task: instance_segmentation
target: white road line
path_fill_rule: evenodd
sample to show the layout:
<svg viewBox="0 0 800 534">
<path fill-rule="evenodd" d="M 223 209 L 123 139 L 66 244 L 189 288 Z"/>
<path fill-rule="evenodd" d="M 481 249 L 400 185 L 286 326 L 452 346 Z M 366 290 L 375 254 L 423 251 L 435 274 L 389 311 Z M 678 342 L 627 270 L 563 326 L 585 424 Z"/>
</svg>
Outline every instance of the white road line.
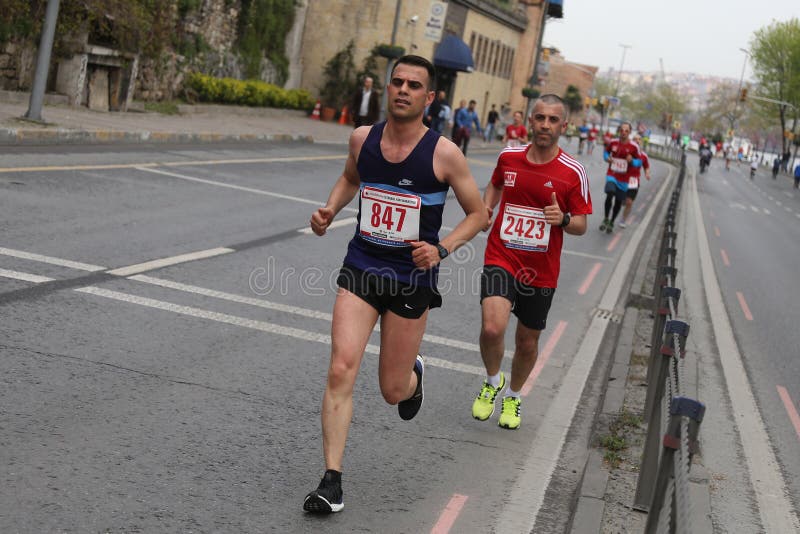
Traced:
<svg viewBox="0 0 800 534">
<path fill-rule="evenodd" d="M 697 234 L 703 283 L 714 333 L 732 407 L 749 472 L 756 496 L 763 526 L 766 532 L 779 534 L 800 531 L 800 524 L 787 497 L 788 491 L 775 456 L 762 418 L 758 409 L 732 328 L 715 272 L 700 205 L 696 182 L 690 179 L 690 192 Z"/>
<path fill-rule="evenodd" d="M 336 221 L 336 220 L 328 226 L 328 230 L 333 229 L 343 226 L 354 224 L 358 221 L 355 217 L 348 218 Z M 299 230 L 299 232 L 308 235 L 313 234 L 312 228 L 304 228 Z"/>
<path fill-rule="evenodd" d="M 236 164 L 257 163 L 298 162 L 345 159 L 346 155 L 330 155 L 325 156 L 280 157 L 270 158 L 250 158 L 219 160 L 206 160 L 163 162 L 130 163 L 124 164 L 106 164 L 59 166 L 45 166 L 23 167 L 0 168 L 0 173 L 42 172 L 53 171 L 113 170 L 119 169 L 162 166 L 167 167 L 192 166 Z"/>
<path fill-rule="evenodd" d="M 0 254 L 18 258 L 71 268 L 73 269 L 92 272 L 102 271 L 106 269 L 105 267 L 58 258 L 47 256 L 6 248 L 0 247 Z"/>
<path fill-rule="evenodd" d="M 274 324 L 201 309 L 105 289 L 93 286 L 76 289 L 75 291 L 174 313 L 218 322 L 307 341 L 330 345 L 331 341 L 329 335 Z M 458 371 L 479 376 L 484 376 L 485 372 L 482 367 L 472 366 L 448 361 L 433 357 L 426 357 L 426 364 L 436 367 Z M 365 350 L 366 353 L 378 355 L 380 351 L 380 347 L 368 343 Z"/>
<path fill-rule="evenodd" d="M 767 209 L 765 209 L 763 210 L 766 215 L 771 215 L 771 212 Z"/>
<path fill-rule="evenodd" d="M 607 314 L 595 314 L 567 371 L 558 390 L 537 430 L 536 436 L 530 448 L 525 453 L 527 457 L 508 499 L 500 515 L 495 531 L 502 534 L 510 533 L 533 532 L 546 492 L 562 451 L 566 438 L 610 319 Z M 622 254 L 605 289 L 599 305 L 600 309 L 613 310 L 619 299 L 623 284 L 629 273 L 634 255 L 650 221 L 661 203 L 675 169 L 671 168 L 670 175 L 662 184 L 655 198 Z"/>
<path fill-rule="evenodd" d="M 111 270 L 107 273 L 133 280 L 176 290 L 220 299 L 331 322 L 332 315 L 327 313 L 224 292 L 192 285 L 180 283 L 139 274 L 156 268 L 175 265 L 189 261 L 213 257 L 235 251 L 227 248 L 218 248 L 175 256 Z M 84 270 L 104 271 L 105 267 L 93 266 L 56 258 L 7 249 L 0 249 L 0 252 L 5 251 L 13 253 L 8 255 L 56 265 L 79 265 Z M 473 352 L 480 352 L 479 345 L 425 333 L 423 340 L 427 342 Z M 14 271 L 0 270 L 0 276 L 38 283 L 52 281 L 56 279 Z M 352 224 L 354 219 L 339 220 L 340 225 Z M 506 350 L 505 356 L 511 357 L 513 352 Z M 381 331 L 377 325 L 375 331 Z"/>
<path fill-rule="evenodd" d="M 128 279 L 175 290 L 219 299 L 282 312 L 314 319 L 332 321 L 332 314 L 269 301 L 205 288 L 201 287 L 143 275 L 135 275 Z"/>
<path fill-rule="evenodd" d="M 190 176 L 146 167 L 136 166 L 134 169 L 144 172 L 159 174 L 198 183 L 237 190 L 246 192 L 279 198 L 312 205 L 319 207 L 324 206 L 324 201 L 311 200 L 299 197 L 253 188 Z M 341 211 L 348 211 L 355 212 L 355 209 L 346 207 Z"/>
<path fill-rule="evenodd" d="M 116 276 L 125 277 L 160 268 L 197 260 L 210 258 L 234 252 L 233 249 L 222 247 L 203 250 L 150 261 L 142 263 L 119 268 L 108 271 L 108 273 Z"/>
<path fill-rule="evenodd" d="M 42 276 L 10 270 L 0 269 L 0 277 L 8 278 L 13 279 L 30 282 L 36 283 L 40 283 L 47 282 L 55 280 L 54 279 Z"/>
<path fill-rule="evenodd" d="M 753 212 L 758 213 L 759 213 L 759 208 L 753 205 L 750 205 L 750 208 Z"/>
<path fill-rule="evenodd" d="M 260 330 L 281 335 L 330 344 L 330 338 L 316 333 L 228 315 L 200 309 L 183 306 L 89 286 L 74 291 L 88 293 L 174 312 Z M 332 314 L 232 294 L 151 277 L 143 275 L 135 275 L 128 279 L 158 286 L 250 305 L 321 320 L 332 321 Z M 479 376 L 483 376 L 485 372 L 484 368 L 426 356 L 426 364 Z M 478 345 L 433 335 L 426 334 L 423 338 L 426 342 L 474 352 L 481 352 Z M 35 283 L 42 283 L 57 280 L 52 278 L 0 268 L 0 277 Z M 380 348 L 370 345 L 366 351 L 377 355 Z M 511 356 L 507 350 L 506 356 Z"/>
<path fill-rule="evenodd" d="M 319 320 L 332 322 L 332 314 L 285 304 L 224 292 L 143 275 L 136 275 L 129 278 L 131 280 L 176 290 L 262 308 Z M 465 342 L 431 334 L 425 334 L 422 339 L 427 342 L 472 352 L 480 353 L 480 348 L 478 344 Z M 513 352 L 507 350 L 504 355 L 508 357 L 513 356 Z M 379 332 L 381 328 L 377 324 L 374 331 Z"/>
</svg>

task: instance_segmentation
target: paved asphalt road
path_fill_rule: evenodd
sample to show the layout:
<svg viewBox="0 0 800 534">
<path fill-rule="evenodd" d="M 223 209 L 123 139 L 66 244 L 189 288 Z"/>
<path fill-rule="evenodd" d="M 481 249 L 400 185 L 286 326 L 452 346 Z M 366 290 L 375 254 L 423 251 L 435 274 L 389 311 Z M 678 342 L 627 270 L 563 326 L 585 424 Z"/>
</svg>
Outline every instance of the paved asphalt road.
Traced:
<svg viewBox="0 0 800 534">
<path fill-rule="evenodd" d="M 767 168 L 760 169 L 755 179 L 750 180 L 748 166 L 733 164 L 728 172 L 721 161 L 714 161 L 708 172 L 697 177 L 699 197 L 714 264 L 724 301 L 756 401 L 761 411 L 768 436 L 787 484 L 787 492 L 796 510 L 800 510 L 800 418 L 797 411 L 800 406 L 800 330 L 797 323 L 800 298 L 797 270 L 800 258 L 800 193 L 791 187 L 791 179 L 783 175 L 773 180 Z M 706 454 L 707 461 L 714 463 L 713 455 Z"/>
<path fill-rule="evenodd" d="M 0 275 L 0 378 L 2 485 L 16 490 L 0 492 L 0 531 L 167 531 L 308 532 L 322 527 L 331 532 L 423 532 L 452 523 L 452 532 L 489 531 L 502 520 L 510 501 L 529 498 L 538 515 L 537 532 L 563 530 L 578 477 L 569 458 L 585 448 L 603 366 L 592 366 L 586 393 L 565 391 L 585 337 L 636 226 L 609 236 L 597 231 L 603 200 L 601 154 L 583 159 L 590 176 L 595 210 L 587 236 L 566 238 L 560 285 L 541 344 L 543 365 L 523 402 L 523 427 L 516 433 L 470 419 L 469 407 L 483 377 L 476 343 L 480 315 L 475 284 L 486 238 L 480 236 L 454 256 L 442 278 L 445 307 L 431 314 L 422 352 L 428 355 L 425 408 L 412 423 L 402 423 L 377 390 L 375 349 L 368 347 L 355 393 L 355 411 L 345 461 L 345 513 L 322 520 L 302 514 L 302 496 L 316 485 L 323 469 L 318 415 L 328 358 L 332 283 L 353 229 L 352 210 L 339 215 L 340 226 L 321 239 L 305 232 L 311 210 L 323 203 L 345 160 L 342 145 L 241 144 L 192 146 L 34 147 L 9 150 L 0 155 Z M 740 257 L 731 230 L 745 218 L 727 215 L 722 177 L 702 177 L 703 202 L 723 203 L 707 212 L 707 226 L 719 225 L 731 266 L 785 251 L 788 270 L 797 249 L 779 241 L 747 260 L 747 242 Z M 775 400 L 783 384 L 797 400 L 797 362 L 772 360 L 773 367 L 757 384 L 757 398 L 771 405 L 783 462 L 789 467 L 798 447 Z M 742 291 L 755 318 L 770 306 L 757 296 L 767 289 L 746 278 L 770 266 L 743 263 L 724 295 L 730 311 Z M 656 161 L 653 182 L 645 182 L 633 213 L 641 222 L 669 168 Z M 488 181 L 498 151 L 473 149 L 469 162 L 480 187 Z M 747 323 L 755 339 L 780 352 L 782 342 Z M 554 400 L 571 399 L 576 411 L 556 422 Z M 445 225 L 456 225 L 461 212 L 452 197 L 445 210 Z M 768 247 L 762 233 L 752 233 L 751 246 Z M 753 184 L 734 186 L 754 196 Z M 745 332 L 734 317 L 740 344 Z M 752 371 L 768 365 L 766 353 Z M 788 355 L 797 338 L 787 337 Z"/>
</svg>

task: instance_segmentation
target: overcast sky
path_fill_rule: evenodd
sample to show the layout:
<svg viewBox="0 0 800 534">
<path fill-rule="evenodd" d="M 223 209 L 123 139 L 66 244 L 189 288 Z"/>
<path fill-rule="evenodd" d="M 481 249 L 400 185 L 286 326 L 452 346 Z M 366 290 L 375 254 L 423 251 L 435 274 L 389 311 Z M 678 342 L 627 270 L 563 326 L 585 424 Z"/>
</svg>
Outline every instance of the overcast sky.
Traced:
<svg viewBox="0 0 800 534">
<path fill-rule="evenodd" d="M 623 56 L 623 44 L 632 46 L 625 53 L 623 70 L 659 71 L 659 58 L 663 59 L 664 70 L 668 72 L 689 72 L 714 75 L 739 80 L 745 55 L 739 48 L 749 48 L 749 43 L 755 31 L 776 21 L 786 21 L 792 18 L 800 18 L 800 0 L 623 0 L 564 0 L 564 19 L 547 19 L 543 45 L 558 48 L 568 61 L 598 66 L 603 73 L 610 67 L 618 69 Z M 745 80 L 749 78 L 752 72 L 748 63 L 745 73 Z"/>
</svg>

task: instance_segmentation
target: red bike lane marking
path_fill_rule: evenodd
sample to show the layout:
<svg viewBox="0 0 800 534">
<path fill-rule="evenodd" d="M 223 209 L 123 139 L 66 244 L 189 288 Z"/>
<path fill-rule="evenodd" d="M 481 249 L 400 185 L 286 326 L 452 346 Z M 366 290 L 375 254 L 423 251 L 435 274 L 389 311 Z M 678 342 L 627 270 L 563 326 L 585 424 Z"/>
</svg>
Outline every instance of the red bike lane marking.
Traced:
<svg viewBox="0 0 800 534">
<path fill-rule="evenodd" d="M 454 494 L 450 500 L 431 531 L 431 534 L 447 534 L 450 530 L 467 500 L 468 496 L 458 494 Z"/>
<path fill-rule="evenodd" d="M 579 295 L 584 295 L 588 290 L 599 271 L 602 267 L 602 263 L 597 261 L 594 265 L 587 276 L 584 281 L 581 285 L 578 290 Z"/>
<path fill-rule="evenodd" d="M 607 247 L 607 251 L 611 252 L 616 246 L 620 240 L 623 234 L 617 233 Z"/>
<path fill-rule="evenodd" d="M 737 297 L 746 319 L 752 322 L 753 317 L 748 306 L 742 293 L 737 291 L 736 293 Z"/>
<path fill-rule="evenodd" d="M 790 420 L 797 434 L 799 441 L 800 439 L 800 416 L 786 388 L 782 386 L 778 385 L 776 387 L 779 395 L 784 405 Z"/>
<path fill-rule="evenodd" d="M 730 266 L 730 262 L 727 254 L 725 250 L 724 249 L 720 249 L 720 253 L 724 264 L 726 265 L 724 266 Z"/>
<path fill-rule="evenodd" d="M 535 366 L 519 393 L 522 397 L 526 397 L 530 392 L 535 382 L 552 353 L 560 338 L 563 334 L 567 326 L 568 322 L 561 320 L 556 326 L 553 332 L 549 337 L 546 344 L 539 352 Z"/>
</svg>

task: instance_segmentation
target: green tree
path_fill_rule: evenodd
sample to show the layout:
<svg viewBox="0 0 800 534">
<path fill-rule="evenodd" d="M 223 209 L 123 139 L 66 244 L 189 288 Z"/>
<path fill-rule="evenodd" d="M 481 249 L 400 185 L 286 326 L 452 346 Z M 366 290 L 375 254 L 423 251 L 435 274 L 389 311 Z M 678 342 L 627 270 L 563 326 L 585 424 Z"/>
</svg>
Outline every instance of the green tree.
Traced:
<svg viewBox="0 0 800 534">
<path fill-rule="evenodd" d="M 346 104 L 356 82 L 355 78 L 354 49 L 355 45 L 352 39 L 344 49 L 337 52 L 326 64 L 323 73 L 324 82 L 320 92 L 323 105 L 329 107 L 340 109 Z"/>
<path fill-rule="evenodd" d="M 782 136 L 782 152 L 788 151 L 791 144 L 790 136 L 786 135 L 789 118 L 794 118 L 794 134 L 798 133 L 798 118 L 800 118 L 800 22 L 796 17 L 787 21 L 776 22 L 755 32 L 750 44 L 750 53 L 753 63 L 753 69 L 757 84 L 757 95 L 780 103 L 776 103 L 754 99 L 754 109 L 761 109 L 764 114 L 778 119 Z"/>
<path fill-rule="evenodd" d="M 726 136 L 729 130 L 734 130 L 745 115 L 747 111 L 746 107 L 739 102 L 739 90 L 737 82 L 725 81 L 713 87 L 710 91 L 707 99 L 697 118 L 696 126 L 699 130 L 710 133 L 718 132 Z"/>
<path fill-rule="evenodd" d="M 241 7 L 238 30 L 239 37 L 238 46 L 244 62 L 245 77 L 256 80 L 260 75 L 261 60 L 266 57 L 276 68 L 280 75 L 280 83 L 284 82 L 288 76 L 288 59 L 285 53 L 285 40 L 294 23 L 295 0 L 241 0 Z"/>
<path fill-rule="evenodd" d="M 579 89 L 574 85 L 569 84 L 567 87 L 563 99 L 568 109 L 570 114 L 584 110 L 583 109 L 583 97 L 581 94 Z"/>
</svg>

